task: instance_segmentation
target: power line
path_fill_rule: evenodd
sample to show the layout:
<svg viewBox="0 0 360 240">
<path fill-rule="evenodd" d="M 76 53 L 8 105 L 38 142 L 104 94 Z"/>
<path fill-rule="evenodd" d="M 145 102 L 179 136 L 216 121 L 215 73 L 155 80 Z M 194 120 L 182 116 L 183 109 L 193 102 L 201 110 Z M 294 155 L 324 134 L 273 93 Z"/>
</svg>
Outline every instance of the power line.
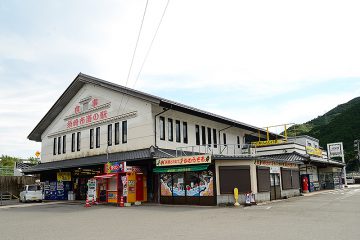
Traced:
<svg viewBox="0 0 360 240">
<path fill-rule="evenodd" d="M 140 76 L 146 61 L 152 48 L 154 42 L 158 33 L 159 29 L 161 25 L 167 9 L 169 4 L 170 0 L 167 0 L 167 2 L 164 9 L 161 17 L 155 32 L 151 42 L 145 56 L 141 66 L 134 83 L 132 88 L 134 88 L 139 79 Z M 127 105 L 129 98 L 127 98 L 127 100 L 124 106 L 124 110 Z"/>
<path fill-rule="evenodd" d="M 144 21 L 147 9 L 149 0 L 147 0 L 146 3 L 142 19 L 140 27 L 138 34 L 137 39 L 133 53 L 132 57 L 131 62 L 128 73 L 125 85 L 126 88 L 130 77 L 130 76 L 133 64 L 137 49 L 140 37 L 141 34 Z M 123 98 L 124 94 L 123 94 L 120 102 L 119 109 L 120 110 L 123 100 Z"/>
</svg>

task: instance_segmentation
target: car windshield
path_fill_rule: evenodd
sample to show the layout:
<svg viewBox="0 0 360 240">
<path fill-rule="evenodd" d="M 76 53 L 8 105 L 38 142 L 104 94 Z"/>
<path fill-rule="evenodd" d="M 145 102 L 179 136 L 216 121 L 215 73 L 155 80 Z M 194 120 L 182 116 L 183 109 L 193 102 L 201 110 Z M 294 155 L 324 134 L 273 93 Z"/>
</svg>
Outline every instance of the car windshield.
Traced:
<svg viewBox="0 0 360 240">
<path fill-rule="evenodd" d="M 36 191 L 37 190 L 37 186 L 31 185 L 29 186 L 28 187 L 28 191 Z"/>
</svg>

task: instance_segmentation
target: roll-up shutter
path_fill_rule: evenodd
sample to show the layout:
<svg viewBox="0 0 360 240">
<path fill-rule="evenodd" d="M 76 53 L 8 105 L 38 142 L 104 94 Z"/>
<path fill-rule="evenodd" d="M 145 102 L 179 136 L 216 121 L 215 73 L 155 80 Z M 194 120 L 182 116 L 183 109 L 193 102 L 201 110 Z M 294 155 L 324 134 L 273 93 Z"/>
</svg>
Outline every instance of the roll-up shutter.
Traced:
<svg viewBox="0 0 360 240">
<path fill-rule="evenodd" d="M 282 189 L 287 190 L 287 189 L 291 189 L 292 188 L 291 183 L 291 171 L 290 169 L 286 169 L 282 168 L 281 171 L 282 185 Z"/>
<path fill-rule="evenodd" d="M 222 194 L 233 194 L 234 188 L 238 188 L 239 193 L 251 192 L 250 170 L 250 166 L 220 166 L 219 169 L 220 192 Z"/>
<path fill-rule="evenodd" d="M 292 187 L 293 189 L 297 189 L 300 188 L 299 175 L 299 171 L 297 170 L 292 170 Z"/>
<path fill-rule="evenodd" d="M 257 176 L 258 192 L 269 192 L 270 190 L 270 168 L 266 167 L 259 167 L 258 165 L 257 170 Z"/>
</svg>

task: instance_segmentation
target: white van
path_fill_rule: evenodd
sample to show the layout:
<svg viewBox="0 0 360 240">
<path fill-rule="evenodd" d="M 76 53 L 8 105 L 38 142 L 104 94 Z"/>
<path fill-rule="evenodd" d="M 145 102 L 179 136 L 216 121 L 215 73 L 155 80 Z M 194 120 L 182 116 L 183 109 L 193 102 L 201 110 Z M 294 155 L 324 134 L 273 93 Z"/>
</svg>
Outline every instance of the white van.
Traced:
<svg viewBox="0 0 360 240">
<path fill-rule="evenodd" d="M 25 185 L 23 189 L 24 190 L 20 192 L 19 202 L 23 202 L 34 201 L 42 202 L 42 191 L 41 186 L 37 185 Z"/>
<path fill-rule="evenodd" d="M 355 180 L 354 177 L 347 176 L 346 178 L 347 184 L 355 184 Z"/>
</svg>

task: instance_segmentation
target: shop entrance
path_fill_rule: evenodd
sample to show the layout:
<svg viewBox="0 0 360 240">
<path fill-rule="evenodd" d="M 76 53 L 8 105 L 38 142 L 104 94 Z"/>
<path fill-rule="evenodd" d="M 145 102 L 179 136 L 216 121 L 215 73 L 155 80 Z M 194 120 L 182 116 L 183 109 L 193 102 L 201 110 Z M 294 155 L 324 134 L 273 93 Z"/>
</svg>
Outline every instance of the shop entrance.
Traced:
<svg viewBox="0 0 360 240">
<path fill-rule="evenodd" d="M 270 200 L 274 200 L 282 198 L 281 197 L 280 180 L 280 174 L 276 173 L 271 173 L 270 176 L 270 184 L 271 182 L 270 189 Z"/>
<path fill-rule="evenodd" d="M 202 171 L 195 171 L 159 173 L 160 181 L 160 203 L 166 204 L 193 205 L 216 205 L 216 200 L 214 196 L 214 179 L 212 170 L 206 170 Z"/>
</svg>

